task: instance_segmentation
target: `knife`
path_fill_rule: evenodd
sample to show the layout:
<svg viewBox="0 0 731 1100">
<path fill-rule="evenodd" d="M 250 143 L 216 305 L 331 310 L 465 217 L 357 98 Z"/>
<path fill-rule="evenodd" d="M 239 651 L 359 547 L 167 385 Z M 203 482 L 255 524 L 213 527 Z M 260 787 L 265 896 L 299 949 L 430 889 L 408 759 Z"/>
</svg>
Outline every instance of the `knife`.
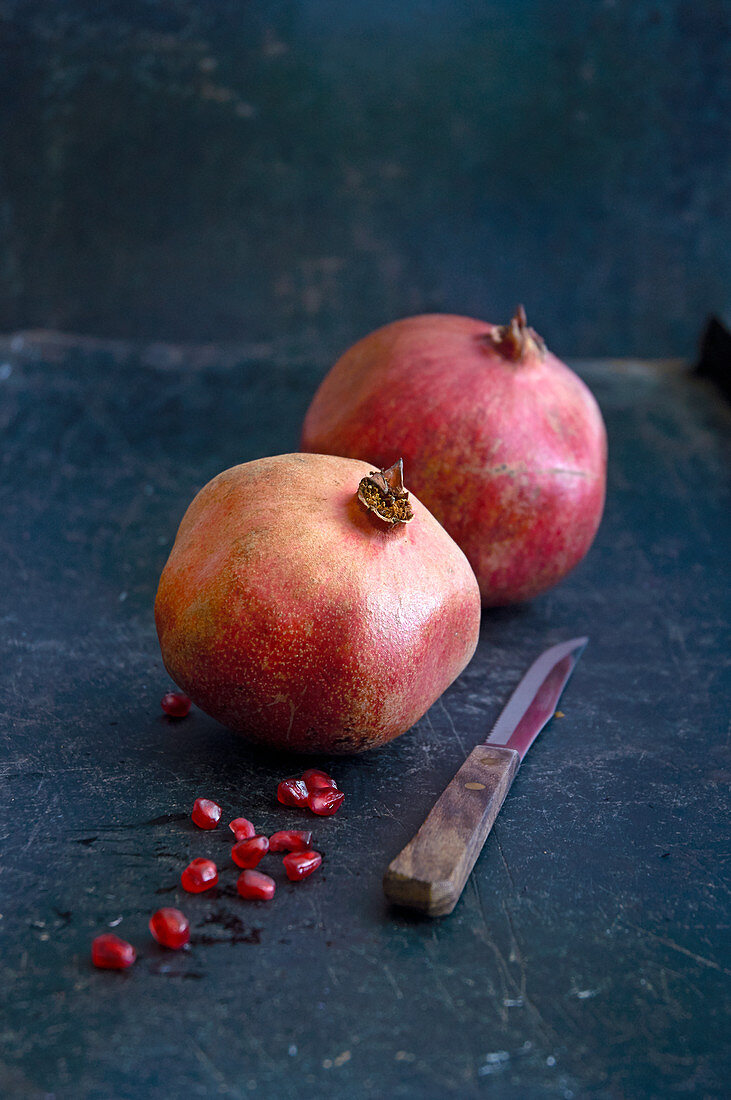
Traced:
<svg viewBox="0 0 731 1100">
<path fill-rule="evenodd" d="M 421 911 L 433 917 L 447 915 L 453 910 L 513 781 L 519 766 L 535 739 L 553 715 L 559 699 L 588 641 L 585 636 L 552 646 L 534 661 L 512 694 L 485 742 L 474 749 L 432 809 L 419 831 L 387 868 L 383 881 L 384 892 L 391 902 Z"/>
</svg>

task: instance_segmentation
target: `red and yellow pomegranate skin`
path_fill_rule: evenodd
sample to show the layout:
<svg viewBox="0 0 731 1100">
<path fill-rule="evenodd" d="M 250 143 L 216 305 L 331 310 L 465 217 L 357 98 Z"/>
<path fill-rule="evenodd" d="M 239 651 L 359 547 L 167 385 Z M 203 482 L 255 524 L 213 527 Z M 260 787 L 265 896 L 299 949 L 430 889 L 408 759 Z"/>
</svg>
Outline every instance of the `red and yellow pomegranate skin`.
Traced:
<svg viewBox="0 0 731 1100">
<path fill-rule="evenodd" d="M 171 677 L 200 708 L 228 727 L 257 742 L 301 752 L 351 753 L 383 744 L 409 729 L 465 667 L 477 646 L 480 612 L 478 585 L 463 553 L 417 498 L 411 497 L 414 519 L 391 528 L 365 509 L 356 496 L 359 483 L 374 467 L 346 458 L 306 454 L 293 454 L 260 459 L 222 472 L 199 492 L 185 514 L 159 585 L 154 611 L 163 658 Z"/>
<path fill-rule="evenodd" d="M 479 581 L 484 606 L 497 606 L 529 599 L 560 581 L 584 556 L 592 543 L 603 512 L 606 474 L 606 435 L 601 413 L 590 390 L 567 366 L 527 335 L 521 361 L 514 361 L 499 349 L 500 327 L 466 317 L 434 314 L 402 319 L 373 332 L 345 352 L 322 382 L 307 413 L 302 432 L 302 450 L 361 458 L 383 467 L 402 455 L 409 485 L 464 551 Z"/>
</svg>

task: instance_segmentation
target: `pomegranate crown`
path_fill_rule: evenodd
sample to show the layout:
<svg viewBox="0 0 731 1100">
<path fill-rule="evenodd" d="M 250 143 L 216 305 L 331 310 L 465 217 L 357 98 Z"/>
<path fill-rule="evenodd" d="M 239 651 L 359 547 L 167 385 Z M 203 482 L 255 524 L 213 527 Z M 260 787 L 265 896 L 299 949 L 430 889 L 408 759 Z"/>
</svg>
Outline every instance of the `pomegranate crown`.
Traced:
<svg viewBox="0 0 731 1100">
<path fill-rule="evenodd" d="M 546 347 L 544 340 L 527 323 L 526 311 L 523 305 L 518 305 L 514 316 L 508 324 L 493 327 L 484 340 L 506 360 L 515 363 L 523 363 L 531 353 L 541 358 L 545 357 Z"/>
<path fill-rule="evenodd" d="M 360 481 L 357 494 L 359 500 L 366 508 L 392 527 L 410 521 L 414 514 L 409 499 L 409 495 L 403 484 L 403 461 L 401 458 L 390 467 L 379 471 L 373 471 Z"/>
</svg>

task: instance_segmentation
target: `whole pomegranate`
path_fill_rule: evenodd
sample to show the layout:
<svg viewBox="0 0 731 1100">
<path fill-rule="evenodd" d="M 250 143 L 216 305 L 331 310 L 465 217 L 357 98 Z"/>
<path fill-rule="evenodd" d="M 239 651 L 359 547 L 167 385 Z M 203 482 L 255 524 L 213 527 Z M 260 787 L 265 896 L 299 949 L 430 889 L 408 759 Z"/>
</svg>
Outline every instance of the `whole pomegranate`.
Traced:
<svg viewBox="0 0 731 1100">
<path fill-rule="evenodd" d="M 197 706 L 227 726 L 256 741 L 300 752 L 349 753 L 380 745 L 409 729 L 465 667 L 474 652 L 479 631 L 480 601 L 477 583 L 463 553 L 425 507 L 402 487 L 400 463 L 383 472 L 348 458 L 292 453 L 253 461 L 220 473 L 199 492 L 185 514 L 159 585 L 154 611 L 163 658 L 170 675 Z"/>
<path fill-rule="evenodd" d="M 304 420 L 302 450 L 359 457 L 384 466 L 402 454 L 412 488 L 464 551 L 478 578 L 483 605 L 502 605 L 531 598 L 560 580 L 588 551 L 598 527 L 604 504 L 606 472 L 606 435 L 599 407 L 585 384 L 549 351 L 528 324 L 522 307 L 505 327 L 454 315 L 424 315 L 397 321 L 370 334 L 345 352 L 321 383 Z"/>
</svg>

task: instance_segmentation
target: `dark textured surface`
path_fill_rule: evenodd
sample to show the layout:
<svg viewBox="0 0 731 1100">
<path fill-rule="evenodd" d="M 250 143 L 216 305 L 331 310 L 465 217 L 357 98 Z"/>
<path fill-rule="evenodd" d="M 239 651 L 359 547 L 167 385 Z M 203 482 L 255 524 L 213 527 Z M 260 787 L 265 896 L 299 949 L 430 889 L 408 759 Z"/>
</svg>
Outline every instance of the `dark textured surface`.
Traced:
<svg viewBox="0 0 731 1100">
<path fill-rule="evenodd" d="M 155 586 L 178 521 L 196 488 L 226 465 L 296 446 L 299 422 L 327 358 L 313 348 L 209 349 L 198 354 L 18 338 L 0 345 L 3 462 L 1 550 L 2 592 L 0 946 L 3 1008 L 0 1091 L 4 1096 L 82 1098 L 257 1096 L 272 1100 L 344 1097 L 401 1100 L 574 1098 L 719 1097 L 727 1094 L 728 889 L 726 832 L 728 648 L 728 411 L 710 385 L 672 368 L 634 362 L 581 364 L 607 416 L 611 459 L 607 513 L 590 556 L 561 586 L 528 606 L 485 614 L 479 649 L 470 667 L 415 729 L 381 752 L 328 762 L 348 796 L 341 813 L 313 825 L 323 871 L 299 886 L 280 883 L 274 903 L 257 905 L 237 900 L 226 830 L 203 835 L 187 819 L 195 795 L 219 798 L 227 819 L 243 812 L 267 832 L 302 820 L 274 802 L 275 781 L 298 764 L 254 751 L 197 711 L 177 724 L 160 715 L 159 700 L 167 686 L 151 617 Z M 592 638 L 552 720 L 527 757 L 453 916 L 430 923 L 387 910 L 380 877 L 499 710 L 530 661 L 549 644 L 584 632 Z M 194 932 L 191 952 L 172 955 L 153 945 L 145 927 L 153 907 L 178 903 L 190 914 Z M 91 938 L 110 926 L 140 947 L 140 960 L 127 975 L 94 971 L 88 961 Z M 183 896 L 175 884 L 189 856 L 218 855 L 223 870 L 217 895 Z"/>
<path fill-rule="evenodd" d="M 332 355 L 375 326 L 412 313 L 435 310 L 467 313 L 500 324 L 524 300 L 532 322 L 560 355 L 692 355 L 706 315 L 731 311 L 731 40 L 728 5 L 719 0 L 314 0 L 4 0 L 0 4 L 0 332 L 30 326 L 134 338 L 179 340 L 268 339 L 279 332 L 328 331 Z"/>
</svg>

